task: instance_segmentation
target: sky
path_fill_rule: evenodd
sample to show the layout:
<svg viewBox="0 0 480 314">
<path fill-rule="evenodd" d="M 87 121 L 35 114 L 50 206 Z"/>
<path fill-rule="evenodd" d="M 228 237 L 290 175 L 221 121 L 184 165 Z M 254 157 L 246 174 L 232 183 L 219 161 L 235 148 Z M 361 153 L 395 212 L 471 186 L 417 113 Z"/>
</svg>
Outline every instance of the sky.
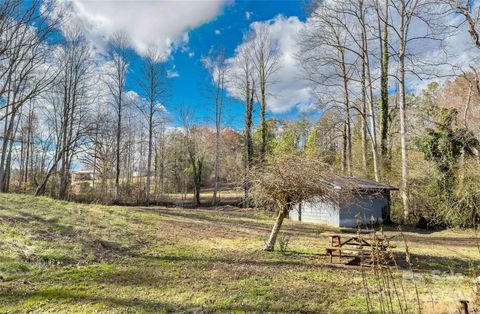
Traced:
<svg viewBox="0 0 480 314">
<path fill-rule="evenodd" d="M 141 68 L 141 62 L 150 46 L 159 48 L 167 66 L 172 91 L 163 104 L 169 114 L 172 126 L 179 126 L 179 113 L 182 108 L 189 108 L 198 122 L 209 124 L 213 123 L 214 115 L 214 105 L 208 92 L 211 87 L 211 77 L 202 60 L 210 55 L 213 50 L 223 48 L 226 58 L 233 58 L 236 51 L 245 41 L 245 34 L 261 22 L 269 25 L 275 38 L 283 47 L 289 57 L 293 59 L 293 48 L 298 30 L 306 19 L 305 0 L 279 0 L 273 1 L 221 0 L 160 1 L 146 0 L 62 0 L 61 3 L 69 14 L 71 24 L 82 29 L 86 36 L 100 52 L 106 48 L 108 36 L 119 31 L 125 32 L 130 38 L 131 54 L 131 63 L 126 86 L 127 90 L 139 93 L 138 78 Z M 271 92 L 277 96 L 269 98 L 267 105 L 267 117 L 273 117 L 290 119 L 300 116 L 303 107 L 312 103 L 311 95 L 300 95 L 305 84 L 300 83 L 294 84 L 278 82 Z M 242 129 L 244 108 L 242 103 L 232 97 L 228 97 L 225 107 L 223 123 L 235 129 Z M 300 81 L 301 72 L 288 60 L 283 60 L 287 66 L 280 69 L 278 74 L 288 74 L 289 81 Z M 258 109 L 253 114 L 257 123 L 259 118 Z"/>
<path fill-rule="evenodd" d="M 247 33 L 262 26 L 266 26 L 273 41 L 278 44 L 279 58 L 279 69 L 274 75 L 267 101 L 267 117 L 293 119 L 304 116 L 314 119 L 320 115 L 312 87 L 306 81 L 295 56 L 298 51 L 297 35 L 308 22 L 306 6 L 310 0 L 149 0 L 43 0 L 48 1 L 59 1 L 61 12 L 68 14 L 70 26 L 81 29 L 99 55 L 104 55 L 109 37 L 120 30 L 130 37 L 131 61 L 126 88 L 131 93 L 141 93 L 138 84 L 142 59 L 152 46 L 160 51 L 167 67 L 172 91 L 163 104 L 170 116 L 171 126 L 180 126 L 179 111 L 189 107 L 198 123 L 213 124 L 214 114 L 214 104 L 209 92 L 212 79 L 202 60 L 212 54 L 213 50 L 223 48 L 227 59 L 233 60 L 238 50 L 248 42 Z M 467 31 L 460 31 L 458 35 L 449 37 L 444 41 L 445 47 L 440 48 L 437 41 L 412 43 L 408 49 L 423 60 L 440 60 L 447 51 L 451 60 L 466 67 L 478 52 L 472 47 Z M 244 108 L 242 102 L 230 96 L 226 101 L 223 124 L 240 130 L 243 126 Z M 410 74 L 408 79 L 410 91 L 419 90 L 427 85 L 429 81 Z M 435 65 L 435 72 L 452 73 L 451 64 L 441 66 Z M 412 26 L 413 33 L 426 31 L 422 24 Z M 448 22 L 458 26 L 460 16 L 452 15 Z M 258 104 L 254 113 L 254 122 L 259 123 Z M 378 77 L 378 67 L 373 69 L 373 75 Z"/>
<path fill-rule="evenodd" d="M 250 25 L 258 21 L 262 22 L 282 17 L 296 17 L 300 20 L 305 20 L 305 11 L 301 1 L 291 0 L 287 1 L 236 1 L 235 3 L 227 4 L 215 19 L 189 32 L 189 40 L 187 49 L 178 49 L 172 55 L 172 64 L 178 77 L 173 78 L 173 91 L 172 106 L 166 105 L 170 112 L 175 113 L 177 104 L 191 106 L 198 118 L 208 123 L 214 116 L 214 108 L 209 99 L 207 84 L 210 80 L 208 71 L 204 67 L 201 59 L 209 54 L 212 48 L 224 47 L 227 58 L 234 56 L 236 48 L 242 44 L 244 35 L 250 29 Z M 243 104 L 230 97 L 226 105 L 226 111 L 224 117 L 224 123 L 238 129 L 242 127 L 244 109 Z M 298 114 L 294 108 L 290 110 L 274 113 L 275 117 L 292 118 Z M 277 111 L 271 107 L 268 115 L 272 116 L 272 110 Z M 258 121 L 258 109 L 256 117 Z"/>
</svg>

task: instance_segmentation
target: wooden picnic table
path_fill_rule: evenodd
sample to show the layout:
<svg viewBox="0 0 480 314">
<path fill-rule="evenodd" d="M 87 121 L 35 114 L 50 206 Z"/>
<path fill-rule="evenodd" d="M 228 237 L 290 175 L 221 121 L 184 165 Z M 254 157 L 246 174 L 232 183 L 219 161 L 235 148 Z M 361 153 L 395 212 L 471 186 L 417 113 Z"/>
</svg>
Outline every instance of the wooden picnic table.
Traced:
<svg viewBox="0 0 480 314">
<path fill-rule="evenodd" d="M 359 258 L 361 262 L 372 262 L 372 254 L 374 250 L 382 253 L 395 246 L 389 243 L 393 236 L 378 235 L 373 232 L 369 233 L 358 233 L 354 235 L 350 234 L 329 234 L 330 242 L 330 246 L 326 248 L 326 252 L 330 257 L 330 262 L 333 263 L 333 257 L 338 255 L 340 262 L 344 256 L 345 257 Z"/>
</svg>

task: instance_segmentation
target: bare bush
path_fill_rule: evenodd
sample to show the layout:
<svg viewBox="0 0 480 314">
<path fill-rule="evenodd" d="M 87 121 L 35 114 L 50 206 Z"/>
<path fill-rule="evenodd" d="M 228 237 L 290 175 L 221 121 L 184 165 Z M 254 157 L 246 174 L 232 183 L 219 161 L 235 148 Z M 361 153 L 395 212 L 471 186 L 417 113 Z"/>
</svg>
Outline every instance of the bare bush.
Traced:
<svg viewBox="0 0 480 314">
<path fill-rule="evenodd" d="M 278 233 L 285 218 L 294 205 L 305 201 L 326 199 L 338 201 L 349 197 L 351 189 L 346 189 L 340 193 L 329 183 L 335 176 L 330 166 L 315 158 L 311 158 L 299 153 L 293 153 L 279 156 L 271 156 L 267 159 L 265 164 L 258 165 L 251 171 L 251 175 L 249 181 L 251 182 L 250 197 L 254 202 L 257 207 L 261 207 L 278 212 L 278 215 L 269 238 L 264 249 L 267 251 L 273 251 Z"/>
</svg>

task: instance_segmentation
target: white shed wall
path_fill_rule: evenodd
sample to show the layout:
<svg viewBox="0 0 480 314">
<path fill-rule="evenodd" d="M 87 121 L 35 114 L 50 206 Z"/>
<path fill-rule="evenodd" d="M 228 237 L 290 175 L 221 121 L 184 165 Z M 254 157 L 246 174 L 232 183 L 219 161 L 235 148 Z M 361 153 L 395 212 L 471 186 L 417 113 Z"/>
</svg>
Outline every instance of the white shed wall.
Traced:
<svg viewBox="0 0 480 314">
<path fill-rule="evenodd" d="M 385 194 L 363 194 L 355 196 L 352 201 L 338 205 L 333 202 L 320 200 L 311 202 L 305 202 L 301 204 L 301 209 L 299 212 L 299 205 L 296 205 L 289 213 L 289 218 L 296 221 L 301 221 L 321 223 L 327 224 L 338 227 L 356 227 L 358 218 L 363 226 L 371 223 L 372 216 L 375 223 L 383 223 L 382 212 L 388 204 L 388 200 Z"/>
<path fill-rule="evenodd" d="M 290 219 L 297 221 L 301 221 L 322 223 L 329 224 L 335 226 L 339 226 L 340 218 L 338 207 L 338 205 L 336 205 L 332 202 L 328 201 L 319 200 L 317 201 L 309 202 L 305 202 L 301 204 L 301 220 L 299 213 L 299 205 L 296 205 L 293 210 L 290 211 L 289 215 Z"/>
</svg>

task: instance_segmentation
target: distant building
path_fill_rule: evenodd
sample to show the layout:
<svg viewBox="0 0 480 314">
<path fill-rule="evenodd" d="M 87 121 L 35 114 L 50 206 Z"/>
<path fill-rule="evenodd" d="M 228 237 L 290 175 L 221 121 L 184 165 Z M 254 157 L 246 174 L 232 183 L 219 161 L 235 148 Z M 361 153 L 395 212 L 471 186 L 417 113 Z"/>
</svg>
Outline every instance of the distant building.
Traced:
<svg viewBox="0 0 480 314">
<path fill-rule="evenodd" d="M 73 181 L 89 181 L 94 179 L 94 171 L 92 170 L 81 170 L 73 172 Z"/>
<path fill-rule="evenodd" d="M 315 222 L 327 224 L 338 227 L 355 227 L 358 225 L 367 225 L 372 223 L 379 224 L 390 221 L 390 191 L 395 190 L 399 190 L 397 188 L 367 179 L 361 178 L 341 176 L 337 176 L 328 183 L 338 196 L 338 199 L 327 200 L 319 199 L 316 201 L 304 202 L 295 206 L 289 213 L 290 219 L 297 221 Z M 347 201 L 343 200 L 342 193 L 352 193 L 353 197 L 348 197 Z"/>
<path fill-rule="evenodd" d="M 95 172 L 92 170 L 81 170 L 73 172 L 72 181 L 72 188 L 75 193 L 85 193 L 90 191 L 93 187 L 93 181 L 95 176 Z"/>
</svg>

